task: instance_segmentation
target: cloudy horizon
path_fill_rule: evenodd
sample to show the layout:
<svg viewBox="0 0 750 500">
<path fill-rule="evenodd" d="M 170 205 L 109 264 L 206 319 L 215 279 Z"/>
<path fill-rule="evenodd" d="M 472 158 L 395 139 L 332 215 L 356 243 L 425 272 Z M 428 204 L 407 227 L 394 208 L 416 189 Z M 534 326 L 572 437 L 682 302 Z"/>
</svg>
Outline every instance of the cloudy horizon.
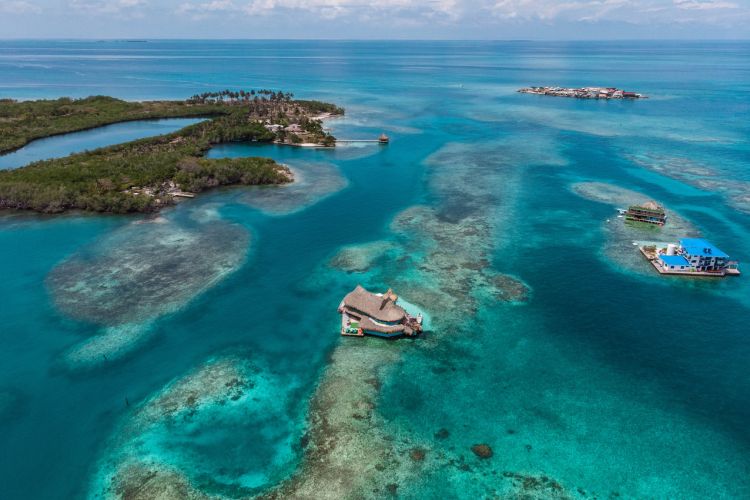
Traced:
<svg viewBox="0 0 750 500">
<path fill-rule="evenodd" d="M 534 40 L 579 39 L 750 39 L 750 0 L 470 0 L 381 0 L 374 2 L 358 0 L 170 0 L 159 2 L 152 0 L 0 0 L 0 38 L 136 38 L 389 39 L 529 39 Z"/>
</svg>

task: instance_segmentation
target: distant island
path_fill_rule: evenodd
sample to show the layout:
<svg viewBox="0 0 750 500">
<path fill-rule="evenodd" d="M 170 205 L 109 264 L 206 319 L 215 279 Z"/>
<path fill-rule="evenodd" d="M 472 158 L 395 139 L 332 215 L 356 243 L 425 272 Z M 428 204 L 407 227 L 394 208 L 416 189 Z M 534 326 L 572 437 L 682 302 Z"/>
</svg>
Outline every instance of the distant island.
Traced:
<svg viewBox="0 0 750 500">
<path fill-rule="evenodd" d="M 553 87 L 543 87 L 533 86 L 519 89 L 518 92 L 522 93 L 563 97 L 569 97 L 583 99 L 634 99 L 647 98 L 641 94 L 622 90 L 615 87 L 591 87 L 575 88 Z"/>
<path fill-rule="evenodd" d="M 0 154 L 15 150 L 36 139 L 78 131 L 121 122 L 148 119 L 203 117 L 208 119 L 170 134 L 138 140 L 59 158 L 36 162 L 17 169 L 0 171 L 0 208 L 32 210 L 47 213 L 57 213 L 73 209 L 89 211 L 119 213 L 155 211 L 174 202 L 175 197 L 188 197 L 207 188 L 234 184 L 251 185 L 288 183 L 293 180 L 290 169 L 266 158 L 207 159 L 203 156 L 215 144 L 239 141 L 272 142 L 293 145 L 335 146 L 336 138 L 323 130 L 321 119 L 343 114 L 344 110 L 332 104 L 317 101 L 295 100 L 292 94 L 267 90 L 226 91 L 198 94 L 184 101 L 129 102 L 105 96 L 97 96 L 74 100 L 69 98 L 20 102 L 12 100 L 0 100 Z"/>
</svg>

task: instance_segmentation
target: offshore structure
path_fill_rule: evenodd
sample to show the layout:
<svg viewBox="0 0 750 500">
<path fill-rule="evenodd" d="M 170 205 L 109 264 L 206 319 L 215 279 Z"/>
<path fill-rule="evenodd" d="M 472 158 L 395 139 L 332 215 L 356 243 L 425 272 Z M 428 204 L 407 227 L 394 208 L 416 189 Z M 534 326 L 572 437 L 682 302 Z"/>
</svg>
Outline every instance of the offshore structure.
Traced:
<svg viewBox="0 0 750 500">
<path fill-rule="evenodd" d="M 422 315 L 412 316 L 397 304 L 398 297 L 390 288 L 384 293 L 373 293 L 368 291 L 359 284 L 353 291 L 346 295 L 338 307 L 338 311 L 342 317 L 341 334 L 345 336 L 359 336 L 370 335 L 388 338 L 393 338 L 401 336 L 415 336 L 422 332 Z"/>
<path fill-rule="evenodd" d="M 640 251 L 651 263 L 660 274 L 690 276 L 704 276 L 713 277 L 736 276 L 740 275 L 739 262 L 730 260 L 728 255 L 706 240 L 699 238 L 685 238 L 680 240 L 678 244 L 671 243 L 665 244 L 650 244 L 639 246 Z"/>
<path fill-rule="evenodd" d="M 620 209 L 619 212 L 624 216 L 626 221 L 631 222 L 638 222 L 652 224 L 662 226 L 666 223 L 667 217 L 665 209 L 652 200 L 639 205 L 632 205 L 626 210 Z"/>
</svg>

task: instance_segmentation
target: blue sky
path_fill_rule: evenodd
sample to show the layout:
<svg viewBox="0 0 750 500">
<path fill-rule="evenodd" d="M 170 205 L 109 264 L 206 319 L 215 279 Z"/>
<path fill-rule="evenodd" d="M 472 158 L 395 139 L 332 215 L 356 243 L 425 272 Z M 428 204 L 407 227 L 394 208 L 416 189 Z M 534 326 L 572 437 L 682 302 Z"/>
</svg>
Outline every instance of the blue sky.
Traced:
<svg viewBox="0 0 750 500">
<path fill-rule="evenodd" d="M 325 38 L 512 39 L 711 38 L 750 38 L 750 0 L 360 0 L 0 0 L 0 38 Z"/>
</svg>

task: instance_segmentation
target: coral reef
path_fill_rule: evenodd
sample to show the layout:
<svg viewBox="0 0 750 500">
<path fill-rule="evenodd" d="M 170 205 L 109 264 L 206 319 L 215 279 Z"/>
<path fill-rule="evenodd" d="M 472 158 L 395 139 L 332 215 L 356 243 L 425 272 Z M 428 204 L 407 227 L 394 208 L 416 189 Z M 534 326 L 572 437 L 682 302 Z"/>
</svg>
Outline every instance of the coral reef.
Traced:
<svg viewBox="0 0 750 500">
<path fill-rule="evenodd" d="M 202 500 L 210 498 L 199 492 L 177 471 L 168 468 L 160 464 L 150 463 L 131 463 L 123 466 L 118 470 L 112 481 L 112 485 L 108 496 L 130 500 L 150 500 L 158 498 L 164 500 Z"/>
<path fill-rule="evenodd" d="M 329 262 L 329 266 L 339 269 L 348 273 L 362 273 L 368 271 L 376 261 L 389 255 L 398 248 L 392 241 L 375 241 L 359 245 L 354 245 L 343 247 L 339 251 Z"/>
<path fill-rule="evenodd" d="M 476 444 L 471 447 L 471 451 L 478 457 L 482 459 L 487 459 L 493 457 L 493 450 L 489 445 L 485 444 Z"/>
<path fill-rule="evenodd" d="M 239 265 L 244 259 L 249 239 L 247 232 L 239 226 L 226 223 L 211 223 L 194 228 L 184 227 L 172 222 L 163 224 L 134 224 L 124 227 L 92 246 L 72 256 L 53 269 L 48 278 L 48 284 L 58 308 L 71 317 L 110 326 L 136 322 L 174 311 L 197 294 L 213 285 Z"/>
<path fill-rule="evenodd" d="M 98 334 L 75 345 L 66 351 L 63 356 L 64 361 L 67 366 L 79 369 L 93 368 L 104 362 L 113 361 L 122 357 L 137 349 L 142 343 L 149 339 L 153 331 L 151 322 L 143 323 L 129 323 L 103 328 Z"/>
<path fill-rule="evenodd" d="M 274 186 L 261 186 L 249 188 L 240 198 L 242 202 L 269 215 L 276 216 L 287 215 L 304 209 L 347 187 L 348 182 L 335 165 L 327 163 L 304 162 L 298 164 L 291 169 L 295 179 L 293 183 Z"/>
<path fill-rule="evenodd" d="M 627 156 L 629 160 L 646 169 L 692 186 L 708 193 L 718 193 L 725 197 L 731 206 L 745 213 L 750 213 L 750 181 L 739 179 L 731 172 L 722 172 L 714 168 L 700 164 L 689 158 L 677 157 L 648 153 L 648 154 Z"/>
<path fill-rule="evenodd" d="M 159 218 L 146 223 L 129 224 L 100 241 L 68 258 L 52 270 L 46 281 L 57 308 L 70 317 L 99 325 L 103 328 L 94 336 L 69 349 L 64 355 L 66 365 L 77 370 L 125 356 L 146 340 L 152 332 L 152 323 L 158 317 L 175 312 L 195 297 L 212 287 L 240 266 L 244 260 L 249 242 L 248 232 L 240 226 L 212 219 L 202 223 L 181 224 L 168 219 Z"/>
<path fill-rule="evenodd" d="M 330 363 L 311 402 L 308 433 L 310 438 L 301 467 L 293 477 L 265 495 L 267 499 L 307 498 L 332 499 L 373 496 L 373 492 L 395 481 L 402 482 L 407 470 L 399 465 L 412 460 L 402 456 L 394 447 L 393 437 L 385 432 L 386 425 L 379 417 L 374 404 L 378 395 L 378 385 L 365 375 L 383 377 L 382 372 L 396 363 L 400 356 L 399 347 L 374 339 L 352 339 L 356 342 L 342 342 L 333 352 Z"/>
<path fill-rule="evenodd" d="M 512 481 L 514 489 L 514 497 L 522 498 L 530 500 L 539 499 L 561 499 L 574 498 L 570 494 L 566 492 L 562 485 L 553 479 L 543 475 L 541 476 L 528 475 L 505 471 L 502 476 Z M 586 496 L 579 491 L 578 496 Z"/>
<path fill-rule="evenodd" d="M 124 498 L 232 498 L 253 496 L 268 482 L 278 480 L 294 457 L 290 440 L 295 433 L 293 420 L 287 411 L 287 401 L 275 388 L 279 386 L 294 387 L 295 382 L 283 378 L 239 355 L 229 355 L 211 359 L 186 375 L 172 382 L 151 398 L 135 408 L 125 419 L 109 444 L 107 453 L 101 461 L 99 473 L 92 484 L 92 496 Z M 257 447 L 262 440 L 274 441 L 262 463 L 242 463 L 237 460 L 242 448 L 250 443 Z"/>
<path fill-rule="evenodd" d="M 667 215 L 667 223 L 662 227 L 646 224 L 630 224 L 621 219 L 614 216 L 603 224 L 606 236 L 603 253 L 607 260 L 628 271 L 634 271 L 644 275 L 655 275 L 651 266 L 642 256 L 633 242 L 636 241 L 675 242 L 684 237 L 696 237 L 701 235 L 694 225 L 678 213 L 665 207 Z M 598 182 L 581 182 L 572 185 L 572 191 L 583 198 L 617 207 L 625 207 L 635 204 L 642 204 L 650 199 L 646 196 L 640 193 L 609 184 Z"/>
<path fill-rule="evenodd" d="M 497 300 L 505 302 L 520 303 L 528 300 L 530 290 L 522 282 L 493 270 L 490 262 L 492 246 L 487 240 L 491 230 L 489 219 L 477 215 L 467 216 L 457 221 L 442 219 L 436 210 L 425 206 L 417 206 L 406 210 L 397 216 L 391 226 L 394 232 L 410 240 L 404 247 L 411 250 L 414 245 L 419 245 L 416 252 L 410 251 L 398 265 L 415 270 L 406 281 L 396 275 L 395 283 L 402 294 L 419 304 L 431 304 L 432 308 L 458 315 L 470 313 L 476 309 L 480 300 Z"/>
<path fill-rule="evenodd" d="M 480 306 L 495 306 L 499 303 L 522 303 L 529 299 L 529 288 L 518 280 L 494 270 L 491 261 L 497 247 L 503 221 L 511 209 L 514 171 L 499 169 L 497 164 L 486 165 L 486 157 L 505 158 L 495 151 L 469 152 L 451 145 L 431 160 L 430 185 L 441 201 L 437 208 L 419 205 L 403 210 L 391 223 L 392 241 L 377 241 L 343 248 L 309 280 L 308 288 L 314 290 L 324 283 L 340 288 L 352 283 L 345 273 L 359 272 L 357 279 L 374 287 L 387 284 L 433 317 L 429 330 L 443 339 L 473 317 Z M 427 340 L 411 343 L 385 343 L 377 339 L 344 339 L 334 351 L 310 406 L 308 446 L 301 466 L 296 474 L 267 494 L 266 498 L 339 498 L 393 496 L 420 477 L 420 471 L 436 470 L 453 462 L 469 467 L 461 458 L 433 452 L 429 443 L 417 442 L 401 434 L 379 415 L 377 404 L 382 386 L 397 380 L 398 365 L 406 351 L 435 348 L 435 343 Z M 440 429 L 438 439 L 448 439 L 451 431 Z M 498 193 L 507 196 L 497 201 Z"/>
</svg>

